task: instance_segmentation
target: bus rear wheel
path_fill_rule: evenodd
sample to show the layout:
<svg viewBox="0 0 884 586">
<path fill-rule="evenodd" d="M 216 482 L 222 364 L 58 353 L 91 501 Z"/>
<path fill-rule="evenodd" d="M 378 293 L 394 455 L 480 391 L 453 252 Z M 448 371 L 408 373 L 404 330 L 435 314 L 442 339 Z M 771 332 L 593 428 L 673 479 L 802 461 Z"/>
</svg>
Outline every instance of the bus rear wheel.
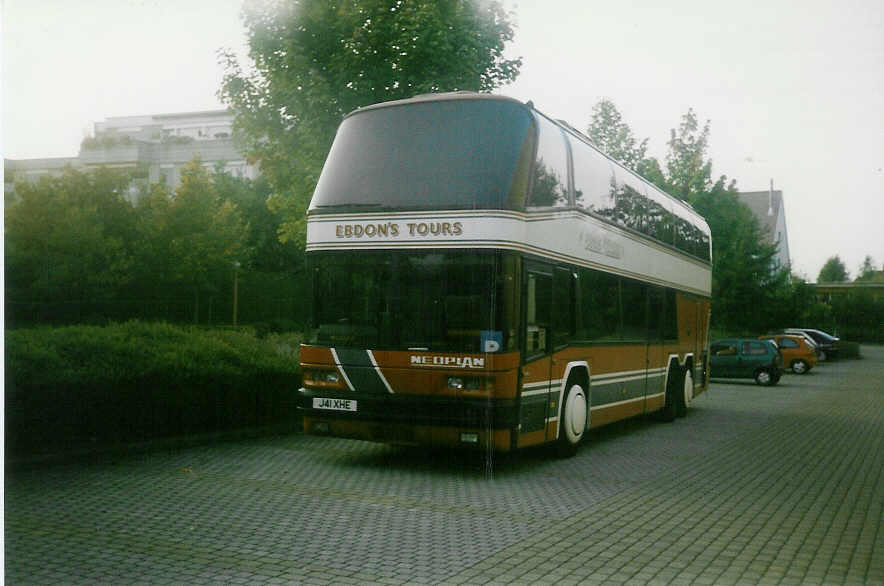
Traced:
<svg viewBox="0 0 884 586">
<path fill-rule="evenodd" d="M 666 422 L 673 422 L 678 414 L 679 393 L 683 392 L 679 385 L 682 381 L 680 374 L 680 370 L 674 363 L 670 368 L 665 391 L 664 402 L 664 406 L 658 413 L 659 420 Z"/>
<path fill-rule="evenodd" d="M 560 426 L 557 448 L 559 455 L 565 457 L 569 457 L 576 454 L 578 446 L 584 435 L 587 425 L 588 403 L 586 392 L 579 384 L 573 384 L 568 390 L 562 406 L 562 410 L 559 422 Z"/>
<path fill-rule="evenodd" d="M 678 417 L 684 417 L 687 413 L 692 401 L 694 387 L 690 363 L 685 368 L 682 379 L 682 392 L 679 398 L 676 413 Z"/>
</svg>

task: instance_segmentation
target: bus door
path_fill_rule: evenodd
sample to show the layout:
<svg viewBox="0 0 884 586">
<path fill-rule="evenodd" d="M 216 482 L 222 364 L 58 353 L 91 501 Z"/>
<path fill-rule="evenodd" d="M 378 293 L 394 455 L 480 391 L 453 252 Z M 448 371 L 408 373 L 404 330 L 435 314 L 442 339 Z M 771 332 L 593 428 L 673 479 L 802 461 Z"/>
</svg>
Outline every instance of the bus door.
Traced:
<svg viewBox="0 0 884 586">
<path fill-rule="evenodd" d="M 550 403 L 551 417 L 559 413 L 559 401 L 564 399 L 559 397 L 558 392 L 566 381 L 562 380 L 565 375 L 565 371 L 571 358 L 564 351 L 576 335 L 576 274 L 570 269 L 563 267 L 556 267 L 553 273 L 553 286 L 551 316 L 552 331 L 551 336 L 551 380 L 561 382 L 551 383 L 550 394 Z M 550 436 L 552 432 L 551 426 L 547 426 L 547 440 L 556 439 Z"/>
<path fill-rule="evenodd" d="M 524 361 L 522 369 L 522 390 L 520 400 L 519 431 L 523 436 L 530 434 L 539 436 L 531 440 L 544 441 L 546 437 L 550 415 L 552 361 L 550 356 L 553 289 L 553 272 L 551 266 L 538 263 L 526 263 L 524 292 L 525 298 L 525 310 Z"/>
</svg>

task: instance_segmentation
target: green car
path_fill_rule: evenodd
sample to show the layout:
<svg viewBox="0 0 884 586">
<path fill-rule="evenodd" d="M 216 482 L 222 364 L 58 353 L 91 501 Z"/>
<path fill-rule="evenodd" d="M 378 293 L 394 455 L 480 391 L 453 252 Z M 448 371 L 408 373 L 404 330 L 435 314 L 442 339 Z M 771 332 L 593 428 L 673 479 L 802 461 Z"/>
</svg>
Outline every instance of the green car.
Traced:
<svg viewBox="0 0 884 586">
<path fill-rule="evenodd" d="M 753 378 L 757 384 L 767 386 L 775 385 L 780 379 L 784 371 L 782 356 L 775 344 L 768 340 L 729 338 L 713 341 L 710 348 L 710 377 L 719 378 Z"/>
</svg>

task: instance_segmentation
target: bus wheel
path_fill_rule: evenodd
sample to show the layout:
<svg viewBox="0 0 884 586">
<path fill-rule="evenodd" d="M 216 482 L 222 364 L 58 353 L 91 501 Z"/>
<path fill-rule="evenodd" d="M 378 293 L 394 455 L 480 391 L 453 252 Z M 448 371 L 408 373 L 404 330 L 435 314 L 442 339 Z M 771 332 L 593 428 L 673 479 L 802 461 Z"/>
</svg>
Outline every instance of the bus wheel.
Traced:
<svg viewBox="0 0 884 586">
<path fill-rule="evenodd" d="M 693 397 L 693 379 L 690 365 L 688 364 L 685 369 L 682 387 L 682 392 L 677 405 L 677 417 L 683 417 L 686 415 L 687 411 L 691 404 Z"/>
<path fill-rule="evenodd" d="M 583 437 L 586 429 L 588 406 L 586 391 L 578 384 L 573 384 L 569 389 L 563 403 L 560 421 L 560 428 L 557 449 L 560 456 L 569 457 L 576 454 L 579 443 Z"/>
<path fill-rule="evenodd" d="M 681 391 L 679 384 L 681 379 L 677 365 L 671 366 L 665 393 L 664 405 L 661 411 L 658 412 L 658 416 L 661 421 L 668 422 L 674 421 L 678 412 L 678 404 L 679 399 L 678 395 Z"/>
</svg>

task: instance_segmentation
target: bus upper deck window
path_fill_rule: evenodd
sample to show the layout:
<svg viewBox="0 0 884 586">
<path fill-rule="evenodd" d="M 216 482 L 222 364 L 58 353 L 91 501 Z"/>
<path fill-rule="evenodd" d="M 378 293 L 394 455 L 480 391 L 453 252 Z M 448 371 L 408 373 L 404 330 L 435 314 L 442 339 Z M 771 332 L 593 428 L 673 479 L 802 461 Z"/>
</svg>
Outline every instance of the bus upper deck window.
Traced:
<svg viewBox="0 0 884 586">
<path fill-rule="evenodd" d="M 568 179 L 568 159 L 567 148 L 564 137 L 560 129 L 542 116 L 537 116 L 538 140 L 537 153 L 534 165 L 534 175 L 532 187 L 528 203 L 529 207 L 566 207 L 569 203 L 567 179 Z"/>
</svg>

